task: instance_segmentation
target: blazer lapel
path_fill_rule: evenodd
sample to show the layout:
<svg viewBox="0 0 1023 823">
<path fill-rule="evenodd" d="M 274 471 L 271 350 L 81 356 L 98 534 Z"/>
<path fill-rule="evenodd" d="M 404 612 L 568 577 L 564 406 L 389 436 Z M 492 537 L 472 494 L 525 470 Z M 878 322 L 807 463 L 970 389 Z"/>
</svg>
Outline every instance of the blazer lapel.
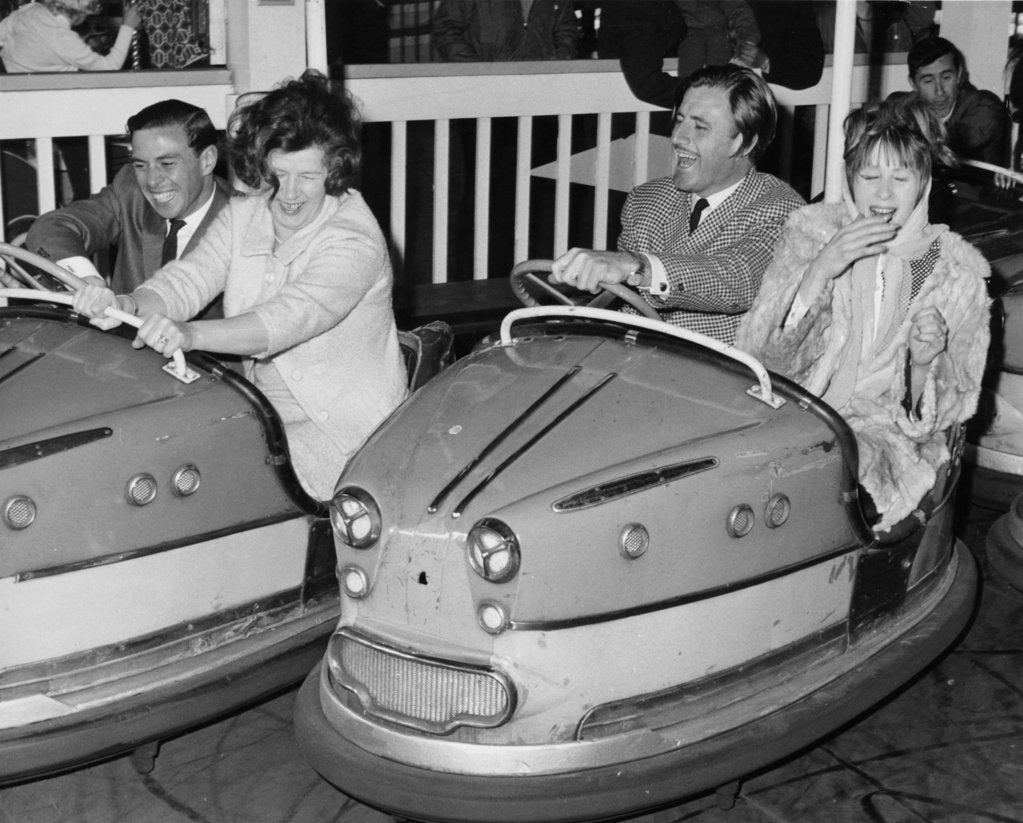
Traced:
<svg viewBox="0 0 1023 823">
<path fill-rule="evenodd" d="M 230 195 L 226 185 L 221 185 L 219 178 L 215 178 L 215 190 L 212 204 L 200 223 L 186 244 L 179 257 L 196 246 L 221 209 L 228 203 Z"/>
<path fill-rule="evenodd" d="M 707 237 L 715 236 L 730 223 L 740 205 L 746 205 L 753 199 L 751 189 L 754 182 L 753 173 L 748 173 L 736 190 L 722 203 L 717 207 L 705 213 L 696 230 L 691 236 L 691 242 L 698 244 Z M 689 216 L 688 211 L 686 216 L 687 222 Z"/>
<path fill-rule="evenodd" d="M 147 202 L 143 201 L 144 206 L 143 229 L 149 241 L 142 244 L 143 261 L 142 272 L 156 272 L 161 266 L 163 242 L 167 232 L 167 223 Z M 141 278 L 135 286 L 141 283 Z"/>
</svg>

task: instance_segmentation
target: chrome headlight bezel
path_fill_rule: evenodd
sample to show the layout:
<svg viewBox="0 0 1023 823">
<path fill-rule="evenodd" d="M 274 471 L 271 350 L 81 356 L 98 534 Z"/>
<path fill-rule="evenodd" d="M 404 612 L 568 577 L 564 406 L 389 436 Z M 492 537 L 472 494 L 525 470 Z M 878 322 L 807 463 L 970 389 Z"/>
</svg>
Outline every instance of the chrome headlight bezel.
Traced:
<svg viewBox="0 0 1023 823">
<path fill-rule="evenodd" d="M 502 521 L 487 517 L 476 522 L 466 535 L 466 553 L 468 561 L 473 570 L 483 579 L 493 583 L 503 583 L 514 578 L 519 569 L 521 561 L 521 553 L 518 539 L 513 530 Z"/>
<path fill-rule="evenodd" d="M 335 536 L 341 543 L 356 549 L 368 549 L 376 543 L 382 533 L 382 519 L 379 507 L 370 493 L 358 486 L 345 486 L 338 490 L 332 498 L 329 508 L 331 525 Z"/>
</svg>

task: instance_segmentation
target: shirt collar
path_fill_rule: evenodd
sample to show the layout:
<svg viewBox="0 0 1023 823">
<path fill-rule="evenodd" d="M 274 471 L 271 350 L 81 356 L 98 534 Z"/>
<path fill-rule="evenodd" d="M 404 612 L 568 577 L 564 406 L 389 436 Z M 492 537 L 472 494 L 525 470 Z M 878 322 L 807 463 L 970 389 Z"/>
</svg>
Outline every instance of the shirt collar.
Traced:
<svg viewBox="0 0 1023 823">
<path fill-rule="evenodd" d="M 188 216 L 181 218 L 185 224 L 182 230 L 191 234 L 196 230 L 211 208 L 216 192 L 216 184 L 214 184 L 212 191 L 208 198 L 201 206 Z"/>
<path fill-rule="evenodd" d="M 704 197 L 708 204 L 704 212 L 705 215 L 710 211 L 719 206 L 733 193 L 739 188 L 745 178 L 743 178 L 726 188 L 713 194 Z M 691 193 L 691 206 L 695 203 L 698 198 Z"/>
</svg>

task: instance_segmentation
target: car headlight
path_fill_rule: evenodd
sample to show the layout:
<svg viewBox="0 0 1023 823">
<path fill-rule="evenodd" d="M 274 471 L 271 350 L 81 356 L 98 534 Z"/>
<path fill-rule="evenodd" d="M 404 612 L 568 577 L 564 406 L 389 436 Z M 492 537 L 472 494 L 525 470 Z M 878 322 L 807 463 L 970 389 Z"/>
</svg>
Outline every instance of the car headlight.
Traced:
<svg viewBox="0 0 1023 823">
<path fill-rule="evenodd" d="M 368 492 L 358 487 L 351 486 L 340 489 L 334 496 L 330 505 L 330 520 L 337 539 L 349 546 L 359 549 L 368 548 L 376 542 L 381 532 L 381 517 L 379 507 Z"/>
<path fill-rule="evenodd" d="M 504 522 L 491 518 L 484 518 L 476 523 L 470 530 L 467 536 L 466 545 L 469 562 L 475 572 L 487 581 L 497 583 L 504 582 L 514 577 L 520 565 L 520 550 L 517 538 L 510 528 Z"/>
</svg>

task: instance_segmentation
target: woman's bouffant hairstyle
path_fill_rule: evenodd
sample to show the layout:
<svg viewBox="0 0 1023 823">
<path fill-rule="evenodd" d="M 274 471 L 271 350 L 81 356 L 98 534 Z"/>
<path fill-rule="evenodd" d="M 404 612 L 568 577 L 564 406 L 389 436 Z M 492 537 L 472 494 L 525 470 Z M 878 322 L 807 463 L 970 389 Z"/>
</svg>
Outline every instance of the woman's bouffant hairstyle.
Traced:
<svg viewBox="0 0 1023 823">
<path fill-rule="evenodd" d="M 269 183 L 275 196 L 280 184 L 268 166 L 268 156 L 275 150 L 290 153 L 318 146 L 323 150 L 327 166 L 326 193 L 335 196 L 345 193 L 352 184 L 359 170 L 361 155 L 358 135 L 360 123 L 356 108 L 347 93 L 331 89 L 329 80 L 320 72 L 309 68 L 297 80 L 289 79 L 274 90 L 235 111 L 228 122 L 228 148 L 234 173 L 244 183 L 256 190 Z"/>
<path fill-rule="evenodd" d="M 870 162 L 877 149 L 884 155 L 900 159 L 928 179 L 934 165 L 956 166 L 958 160 L 945 143 L 944 129 L 925 103 L 902 100 L 894 100 L 864 106 L 851 112 L 845 122 L 845 157 L 846 175 L 850 179 Z"/>
</svg>

